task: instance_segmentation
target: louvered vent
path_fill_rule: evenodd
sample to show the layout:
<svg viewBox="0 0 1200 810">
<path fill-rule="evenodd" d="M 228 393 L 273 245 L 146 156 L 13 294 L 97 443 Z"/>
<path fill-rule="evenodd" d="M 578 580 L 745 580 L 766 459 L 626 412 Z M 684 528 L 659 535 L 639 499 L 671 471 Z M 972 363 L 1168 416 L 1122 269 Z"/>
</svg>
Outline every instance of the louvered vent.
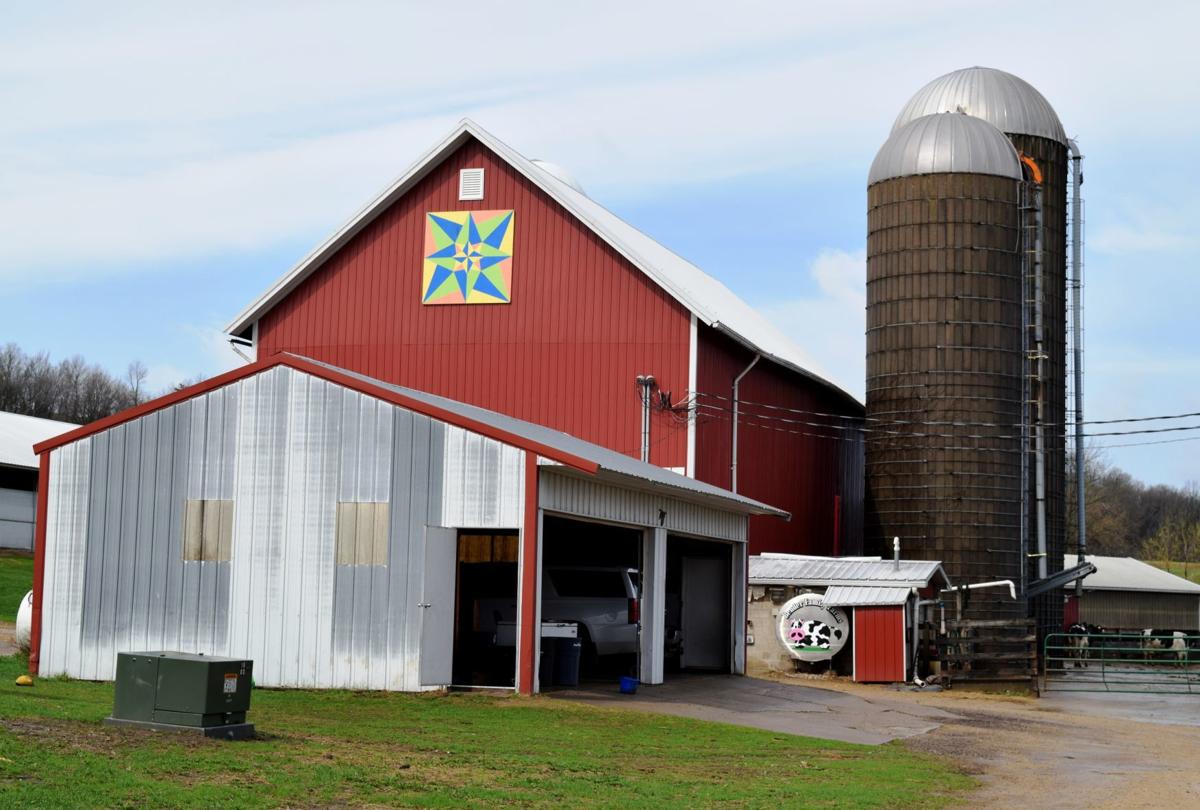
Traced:
<svg viewBox="0 0 1200 810">
<path fill-rule="evenodd" d="M 468 168 L 460 170 L 459 189 L 459 200 L 482 200 L 484 196 L 484 168 Z"/>
</svg>

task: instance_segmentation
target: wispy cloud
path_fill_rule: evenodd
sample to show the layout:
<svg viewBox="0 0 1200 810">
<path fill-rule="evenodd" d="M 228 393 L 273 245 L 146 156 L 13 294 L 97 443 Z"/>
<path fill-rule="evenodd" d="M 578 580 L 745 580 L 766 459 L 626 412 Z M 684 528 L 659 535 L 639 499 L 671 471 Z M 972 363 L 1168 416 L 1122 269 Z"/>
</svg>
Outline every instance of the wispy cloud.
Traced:
<svg viewBox="0 0 1200 810">
<path fill-rule="evenodd" d="M 809 295 L 761 305 L 762 313 L 817 360 L 824 368 L 836 370 L 835 381 L 860 398 L 865 394 L 865 251 L 848 251 L 837 249 L 822 249 L 808 266 L 808 273 L 816 284 L 816 290 Z"/>
</svg>

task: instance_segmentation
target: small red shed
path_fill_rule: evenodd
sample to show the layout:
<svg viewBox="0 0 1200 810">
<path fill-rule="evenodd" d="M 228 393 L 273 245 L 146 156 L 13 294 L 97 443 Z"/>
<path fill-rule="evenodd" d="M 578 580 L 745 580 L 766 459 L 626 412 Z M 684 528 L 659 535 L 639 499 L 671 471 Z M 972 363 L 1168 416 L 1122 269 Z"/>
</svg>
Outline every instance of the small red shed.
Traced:
<svg viewBox="0 0 1200 810">
<path fill-rule="evenodd" d="M 822 592 L 821 605 L 827 609 L 839 608 L 851 614 L 849 647 L 852 655 L 852 677 L 856 682 L 875 683 L 905 682 L 910 677 L 913 653 L 914 615 L 921 600 L 929 598 L 951 585 L 938 561 L 884 560 L 877 558 L 837 558 L 769 553 L 750 557 L 750 608 L 747 613 L 752 623 L 766 625 L 769 619 L 763 613 L 772 603 L 786 598 L 789 586 L 795 593 Z M 774 659 L 760 654 L 758 658 L 770 662 Z M 930 602 L 923 602 L 922 608 L 927 609 Z"/>
</svg>

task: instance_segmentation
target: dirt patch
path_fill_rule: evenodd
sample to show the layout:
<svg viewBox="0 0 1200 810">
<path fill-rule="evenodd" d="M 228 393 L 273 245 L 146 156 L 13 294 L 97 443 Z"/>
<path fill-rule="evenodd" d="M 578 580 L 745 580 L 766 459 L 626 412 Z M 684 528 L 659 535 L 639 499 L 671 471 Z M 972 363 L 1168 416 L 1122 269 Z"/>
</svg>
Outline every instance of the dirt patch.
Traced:
<svg viewBox="0 0 1200 810">
<path fill-rule="evenodd" d="M 925 706 L 935 706 L 955 716 L 930 733 L 906 739 L 900 743 L 912 750 L 930 754 L 954 763 L 959 770 L 978 779 L 983 787 L 969 798 L 972 806 L 1001 807 L 1064 805 L 1101 808 L 1200 807 L 1200 728 L 1156 724 L 1101 714 L 1083 704 L 1047 705 L 1039 699 L 954 691 L 935 693 L 892 691 L 883 694 Z M 861 695 L 879 690 L 841 681 L 826 687 Z"/>
<path fill-rule="evenodd" d="M 15 641 L 15 624 L 10 622 L 4 622 L 0 621 L 0 656 L 7 656 L 16 654 L 20 651 Z"/>
<path fill-rule="evenodd" d="M 40 744 L 62 749 L 77 750 L 114 755 L 124 750 L 163 740 L 165 733 L 135 728 L 113 728 L 92 723 L 70 720 L 14 718 L 0 720 L 0 727 L 18 736 L 31 739 Z M 220 745 L 222 741 L 208 739 L 197 735 L 183 734 L 171 734 L 170 739 L 186 749 L 215 744 Z"/>
</svg>

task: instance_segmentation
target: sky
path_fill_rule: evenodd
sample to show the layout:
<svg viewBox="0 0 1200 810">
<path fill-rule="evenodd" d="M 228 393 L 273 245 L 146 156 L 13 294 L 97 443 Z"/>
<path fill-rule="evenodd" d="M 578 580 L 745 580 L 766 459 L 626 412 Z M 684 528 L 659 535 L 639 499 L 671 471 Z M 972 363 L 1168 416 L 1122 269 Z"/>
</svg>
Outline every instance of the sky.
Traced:
<svg viewBox="0 0 1200 810">
<path fill-rule="evenodd" d="M 467 116 L 522 153 L 567 166 L 593 198 L 718 278 L 775 322 L 844 387 L 861 396 L 864 370 L 865 177 L 903 102 L 928 81 L 957 68 L 981 64 L 1018 74 L 1044 93 L 1085 155 L 1086 255 L 1086 416 L 1107 419 L 1200 411 L 1200 341 L 1197 336 L 1200 234 L 1200 52 L 1193 41 L 1200 10 L 1194 3 L 1129 4 L 1094 2 L 976 4 L 954 3 L 562 3 L 389 3 L 19 4 L 6 10 L 0 29 L 0 340 L 59 359 L 78 354 L 119 374 L 135 358 L 148 366 L 153 389 L 239 365 L 221 330 L 240 310 Z M 1177 485 L 1200 478 L 1199 441 L 1106 449 L 1106 459 L 1146 482 Z M 1094 439 L 1096 445 L 1191 436 L 1186 433 Z"/>
</svg>

